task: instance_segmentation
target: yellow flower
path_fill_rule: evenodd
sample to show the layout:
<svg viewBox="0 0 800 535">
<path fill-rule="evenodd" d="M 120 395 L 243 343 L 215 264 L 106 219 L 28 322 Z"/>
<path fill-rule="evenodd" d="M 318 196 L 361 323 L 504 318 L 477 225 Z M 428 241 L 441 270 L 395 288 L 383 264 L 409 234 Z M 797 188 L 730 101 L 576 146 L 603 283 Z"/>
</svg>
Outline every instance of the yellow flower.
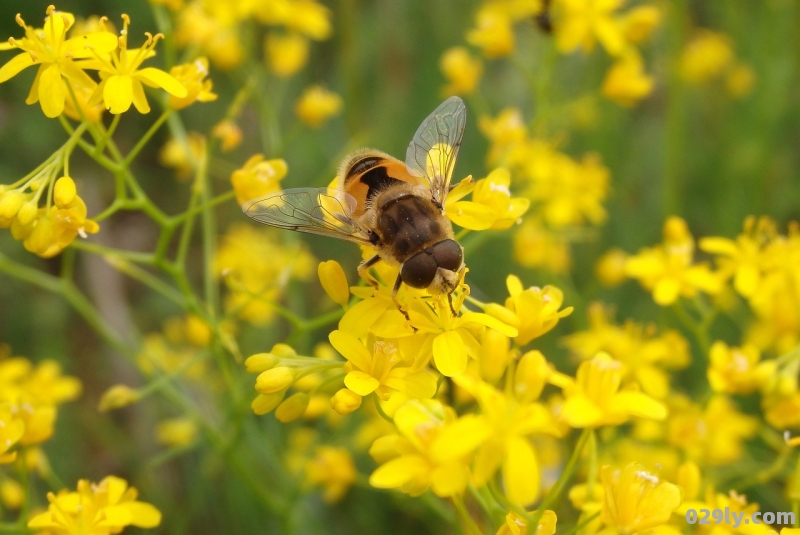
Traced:
<svg viewBox="0 0 800 535">
<path fill-rule="evenodd" d="M 216 124 L 212 129 L 211 133 L 213 137 L 221 140 L 221 148 L 222 152 L 228 152 L 240 145 L 243 139 L 243 133 L 236 123 L 231 120 L 225 119 Z"/>
<path fill-rule="evenodd" d="M 627 380 L 633 378 L 641 385 L 644 392 L 658 399 L 666 398 L 670 390 L 668 369 L 685 368 L 690 362 L 688 342 L 676 331 L 669 330 L 658 334 L 652 325 L 642 325 L 629 320 L 620 326 L 613 324 L 613 312 L 597 301 L 588 306 L 589 329 L 573 333 L 563 339 L 564 344 L 581 359 L 587 360 L 592 358 L 600 352 L 606 352 L 614 359 L 623 363 L 623 379 Z"/>
<path fill-rule="evenodd" d="M 739 235 L 735 241 L 724 237 L 708 237 L 700 239 L 699 248 L 706 252 L 717 255 L 716 262 L 719 267 L 721 276 L 726 279 L 733 277 L 734 288 L 744 297 L 751 298 L 756 294 L 762 281 L 762 273 L 767 266 L 772 263 L 770 246 L 776 241 L 777 233 L 774 222 L 765 217 L 757 219 L 751 216 L 745 220 L 743 233 Z"/>
<path fill-rule="evenodd" d="M 556 287 L 547 285 L 543 288 L 535 287 L 524 289 L 519 278 L 514 275 L 509 275 L 506 280 L 507 287 L 510 296 L 506 299 L 505 307 L 516 315 L 518 322 L 518 333 L 515 337 L 518 345 L 523 346 L 532 340 L 545 334 L 554 328 L 560 319 L 572 313 L 574 307 L 559 310 L 563 302 L 563 292 Z"/>
<path fill-rule="evenodd" d="M 205 79 L 209 72 L 208 60 L 204 57 L 200 57 L 190 63 L 174 66 L 170 71 L 170 75 L 182 85 L 186 90 L 186 95 L 182 97 L 172 94 L 170 95 L 169 102 L 170 107 L 179 110 L 187 107 L 196 101 L 203 102 L 208 102 L 216 100 L 217 96 L 212 90 L 213 82 L 209 79 Z"/>
<path fill-rule="evenodd" d="M 172 168 L 176 170 L 176 180 L 183 181 L 190 179 L 194 173 L 195 167 L 200 160 L 206 148 L 206 140 L 205 136 L 197 132 L 189 131 L 185 142 L 175 138 L 170 138 L 159 151 L 159 163 L 165 167 Z"/>
<path fill-rule="evenodd" d="M 331 26 L 330 21 L 331 13 L 328 8 L 314 0 L 273 0 L 269 2 L 258 2 L 255 8 L 255 14 L 259 21 L 268 25 L 280 25 L 300 33 L 314 40 L 323 40 L 328 38 L 331 32 Z"/>
<path fill-rule="evenodd" d="M 290 77 L 301 69 L 308 62 L 309 48 L 309 41 L 303 36 L 296 33 L 281 34 L 271 33 L 265 38 L 265 57 L 270 70 L 279 77 Z"/>
<path fill-rule="evenodd" d="M 348 304 L 350 293 L 346 276 L 340 264 L 333 260 L 321 262 L 318 267 L 318 275 L 322 286 L 327 295 L 335 302 L 346 308 Z"/>
<path fill-rule="evenodd" d="M 504 161 L 517 146 L 524 141 L 527 135 L 527 129 L 524 119 L 520 110 L 516 108 L 505 108 L 494 118 L 482 115 L 479 119 L 479 127 L 484 136 L 490 141 L 491 145 L 487 158 L 489 166 L 506 163 Z"/>
<path fill-rule="evenodd" d="M 736 98 L 741 98 L 749 95 L 752 91 L 756 81 L 756 75 L 754 71 L 749 65 L 743 64 L 737 64 L 728 70 L 725 80 L 725 86 L 730 95 Z"/>
<path fill-rule="evenodd" d="M 328 446 L 319 446 L 316 450 L 314 457 L 305 464 L 306 484 L 323 487 L 323 502 L 328 503 L 335 503 L 341 500 L 356 478 L 356 469 L 349 451 L 344 448 Z"/>
<path fill-rule="evenodd" d="M 643 61 L 638 52 L 624 53 L 609 70 L 603 83 L 602 90 L 602 95 L 624 107 L 633 107 L 642 99 L 652 92 L 654 85 L 653 78 L 645 74 Z"/>
<path fill-rule="evenodd" d="M 723 34 L 701 29 L 692 38 L 683 49 L 679 62 L 680 74 L 688 81 L 694 83 L 703 83 L 722 75 L 735 59 L 729 38 Z"/>
<path fill-rule="evenodd" d="M 499 529 L 495 535 L 555 535 L 557 519 L 555 512 L 551 510 L 546 510 L 539 521 L 536 529 L 529 533 L 529 527 L 526 521 L 513 512 L 509 512 L 505 518 L 505 522 Z"/>
<path fill-rule="evenodd" d="M 694 297 L 699 290 L 713 295 L 719 292 L 722 286 L 719 276 L 711 271 L 706 264 L 693 264 L 694 241 L 684 220 L 674 216 L 667 219 L 664 224 L 664 246 L 643 249 L 636 255 L 629 257 L 625 264 L 625 272 L 629 277 L 638 279 L 644 288 L 652 292 L 655 303 L 664 306 L 670 305 L 681 296 L 689 298 Z"/>
<path fill-rule="evenodd" d="M 563 386 L 565 399 L 560 416 L 570 426 L 578 428 L 623 424 L 633 416 L 663 421 L 668 414 L 665 406 L 644 393 L 633 390 L 620 390 L 622 375 L 622 364 L 612 359 L 608 354 L 601 353 L 592 359 L 584 362 L 579 366 L 575 381 Z"/>
<path fill-rule="evenodd" d="M 137 489 L 128 486 L 125 480 L 112 476 L 108 476 L 96 485 L 86 480 L 79 480 L 76 493 L 61 489 L 58 494 L 48 493 L 49 506 L 47 511 L 35 516 L 28 522 L 27 527 L 48 535 L 105 535 L 109 533 L 118 533 L 130 525 L 142 528 L 154 528 L 161 523 L 161 514 L 153 505 L 137 500 Z"/>
<path fill-rule="evenodd" d="M 472 452 L 486 437 L 487 429 L 474 414 L 457 418 L 451 409 L 434 400 L 423 401 L 411 400 L 399 407 L 393 417 L 399 434 L 383 436 L 374 442 L 369 453 L 382 465 L 370 475 L 369 481 L 372 486 L 385 489 L 398 488 L 413 496 L 418 496 L 430 487 L 434 494 L 441 497 L 455 496 L 463 492 L 469 480 L 469 467 Z"/>
<path fill-rule="evenodd" d="M 631 9 L 621 18 L 620 22 L 626 39 L 629 43 L 636 44 L 640 43 L 646 40 L 652 32 L 661 22 L 662 14 L 659 8 L 653 5 L 641 5 Z"/>
<path fill-rule="evenodd" d="M 527 219 L 514 235 L 514 258 L 521 266 L 531 268 L 542 268 L 554 273 L 560 274 L 567 273 L 571 268 L 572 260 L 568 242 L 557 234 L 550 231 L 534 219 Z"/>
<path fill-rule="evenodd" d="M 66 33 L 74 23 L 74 17 L 71 13 L 59 12 L 51 4 L 48 8 L 43 29 L 37 29 L 26 25 L 18 14 L 16 19 L 17 23 L 25 29 L 25 37 L 20 39 L 9 38 L 10 45 L 24 51 L 13 58 L 0 68 L 0 83 L 8 80 L 29 66 L 38 64 L 39 68 L 25 103 L 31 104 L 39 102 L 43 111 L 47 117 L 57 117 L 63 112 L 68 90 L 62 77 L 83 87 L 93 89 L 96 84 L 73 59 L 90 57 L 92 53 L 107 54 L 117 47 L 117 40 L 112 34 L 101 31 L 66 39 Z"/>
<path fill-rule="evenodd" d="M 507 229 L 519 222 L 521 217 L 526 213 L 530 205 L 529 200 L 521 197 L 512 198 L 509 188 L 511 179 L 509 171 L 502 167 L 494 170 L 485 178 L 478 181 L 472 194 L 473 202 L 487 206 L 492 209 L 495 214 L 495 220 L 490 229 L 499 230 Z"/>
<path fill-rule="evenodd" d="M 595 268 L 596 275 L 599 281 L 605 286 L 615 286 L 623 282 L 626 278 L 624 270 L 624 266 L 628 256 L 623 250 L 615 247 L 607 251 L 598 261 Z"/>
<path fill-rule="evenodd" d="M 94 54 L 95 60 L 86 60 L 84 68 L 99 70 L 102 81 L 95 90 L 89 102 L 90 106 L 102 101 L 112 114 L 124 113 L 133 104 L 140 113 L 147 113 L 151 110 L 144 92 L 143 84 L 153 87 L 160 87 L 173 96 L 180 98 L 186 97 L 188 93 L 187 89 L 171 75 L 159 69 L 151 67 L 140 68 L 141 64 L 148 58 L 155 54 L 154 49 L 157 42 L 163 36 L 159 34 L 151 36 L 148 32 L 146 41 L 141 48 L 128 50 L 128 41 L 130 18 L 123 13 L 123 29 L 120 34 L 118 50 L 114 50 L 110 54 L 95 50 Z"/>
<path fill-rule="evenodd" d="M 329 334 L 329 339 L 334 348 L 349 361 L 344 367 L 346 374 L 344 381 L 346 387 L 360 396 L 366 396 L 373 392 L 386 401 L 392 391 L 402 392 L 411 398 L 427 399 L 433 397 L 436 391 L 436 378 L 425 370 L 412 370 L 413 361 L 405 363 L 397 347 L 390 342 L 382 341 L 375 341 L 371 352 L 357 338 L 343 331 L 335 330 Z"/>
<path fill-rule="evenodd" d="M 481 49 L 484 56 L 489 59 L 494 59 L 506 56 L 513 52 L 514 44 L 514 36 L 512 24 L 508 17 L 501 11 L 488 6 L 481 9 L 476 16 L 476 28 L 469 31 L 466 37 L 467 42 Z"/>
<path fill-rule="evenodd" d="M 204 55 L 208 56 L 213 64 L 222 70 L 229 70 L 237 66 L 243 61 L 245 54 L 243 46 L 240 40 L 240 30 L 236 24 L 239 14 L 232 12 L 245 3 L 211 2 L 193 2 L 179 11 L 175 32 L 175 42 L 178 47 L 185 47 L 193 45 L 201 49 Z"/>
<path fill-rule="evenodd" d="M 56 205 L 39 209 L 38 218 L 25 228 L 17 239 L 22 239 L 24 245 L 27 250 L 44 258 L 49 258 L 58 254 L 71 244 L 78 235 L 85 238 L 87 234 L 93 234 L 99 232 L 99 226 L 96 222 L 86 218 L 86 207 L 81 197 L 76 197 L 72 205 L 68 208 L 61 208 Z"/>
<path fill-rule="evenodd" d="M 625 40 L 621 26 L 615 18 L 616 12 L 623 4 L 623 0 L 559 0 L 562 11 L 562 19 L 556 35 L 556 44 L 561 52 L 568 53 L 580 47 L 586 52 L 593 50 L 596 41 L 599 41 L 610 55 L 618 55 L 625 46 Z"/>
<path fill-rule="evenodd" d="M 10 463 L 16 459 L 17 453 L 8 451 L 22 438 L 25 431 L 25 425 L 23 421 L 13 415 L 10 404 L 3 402 L 0 406 L 0 465 Z"/>
<path fill-rule="evenodd" d="M 553 228 L 561 228 L 573 225 L 581 225 L 587 221 L 595 225 L 603 223 L 608 217 L 602 204 L 609 192 L 610 171 L 605 167 L 598 154 L 587 154 L 580 163 L 563 154 L 540 147 L 530 147 L 526 173 L 531 186 L 524 192 L 533 202 L 542 204 L 540 209 L 545 221 Z M 550 152 L 539 156 L 536 152 Z"/>
<path fill-rule="evenodd" d="M 744 440 L 752 437 L 757 432 L 759 425 L 757 418 L 740 413 L 730 399 L 722 395 L 716 395 L 702 408 L 683 397 L 674 397 L 670 405 L 670 416 L 667 427 L 667 439 L 669 444 L 685 451 L 688 458 L 713 465 L 723 465 L 740 460 L 744 452 Z"/>
<path fill-rule="evenodd" d="M 236 194 L 237 201 L 240 205 L 249 200 L 281 190 L 280 181 L 287 175 L 288 167 L 285 161 L 281 159 L 264 160 L 264 155 L 256 154 L 247 161 L 242 168 L 233 172 L 231 176 L 231 182 Z"/>
<path fill-rule="evenodd" d="M 641 465 L 630 463 L 621 470 L 605 465 L 601 468 L 600 476 L 604 491 L 604 498 L 601 518 L 608 527 L 614 528 L 619 535 L 629 535 L 665 524 L 669 521 L 671 515 L 680 505 L 682 499 L 681 488 L 666 481 L 662 481 L 656 476 L 645 471 Z"/>
<path fill-rule="evenodd" d="M 410 322 L 419 332 L 427 334 L 425 346 L 430 348 L 421 353 L 413 367 L 414 371 L 423 368 L 432 356 L 437 369 L 444 375 L 450 377 L 464 373 L 467 367 L 468 357 L 479 358 L 480 346 L 475 333 L 480 333 L 488 327 L 510 337 L 517 337 L 518 330 L 487 314 L 472 312 L 463 312 L 458 317 L 453 316 L 449 306 L 444 299 L 437 299 L 431 307 L 417 300 L 412 303 L 409 310 Z M 460 311 L 465 295 L 463 291 L 456 297 L 454 293 L 454 309 Z"/>
<path fill-rule="evenodd" d="M 338 114 L 342 110 L 343 102 L 340 96 L 320 86 L 315 85 L 306 89 L 298 100 L 295 106 L 295 112 L 300 119 L 305 123 L 315 128 L 319 127 L 330 118 Z"/>
<path fill-rule="evenodd" d="M 750 394 L 765 384 L 768 378 L 772 377 L 776 370 L 775 361 L 760 362 L 760 353 L 757 347 L 750 345 L 746 345 L 740 348 L 729 348 L 723 341 L 715 341 L 710 350 L 708 374 L 709 385 L 716 392 L 735 394 Z"/>
<path fill-rule="evenodd" d="M 444 52 L 440 60 L 439 65 L 440 69 L 447 80 L 449 84 L 442 90 L 443 96 L 460 95 L 469 95 L 473 93 L 480 81 L 483 70 L 483 65 L 480 59 L 473 57 L 466 48 L 460 47 L 451 47 Z"/>
<path fill-rule="evenodd" d="M 538 377 L 534 374 L 522 374 L 516 373 L 514 392 L 528 394 L 518 397 L 510 392 L 502 392 L 483 382 L 477 382 L 466 376 L 455 378 L 456 383 L 474 395 L 480 406 L 480 422 L 485 428 L 486 440 L 477 448 L 474 467 L 474 482 L 477 487 L 484 486 L 497 471 L 501 470 L 506 497 L 514 503 L 524 506 L 536 500 L 540 491 L 540 468 L 536 452 L 530 441 L 531 435 L 544 433 L 560 437 L 560 431 L 548 410 L 542 404 L 535 402 L 547 377 Z M 549 372 L 546 363 L 541 369 L 544 375 Z M 525 366 L 530 369 L 535 366 Z M 527 390 L 533 390 L 532 395 Z"/>
<path fill-rule="evenodd" d="M 497 215 L 491 206 L 474 201 L 466 201 L 460 200 L 474 191 L 476 185 L 470 176 L 458 183 L 450 192 L 446 200 L 444 211 L 445 215 L 455 224 L 463 228 L 473 230 L 485 230 L 490 228 L 494 225 Z"/>
</svg>

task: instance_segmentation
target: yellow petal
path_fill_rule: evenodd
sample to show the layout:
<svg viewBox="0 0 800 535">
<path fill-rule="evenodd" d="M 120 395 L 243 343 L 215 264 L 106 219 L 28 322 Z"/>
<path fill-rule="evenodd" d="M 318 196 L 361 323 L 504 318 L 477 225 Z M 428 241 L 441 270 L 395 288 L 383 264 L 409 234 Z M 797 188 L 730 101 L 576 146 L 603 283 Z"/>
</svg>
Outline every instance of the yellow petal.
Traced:
<svg viewBox="0 0 800 535">
<path fill-rule="evenodd" d="M 24 52 L 14 57 L 3 65 L 0 69 L 0 83 L 4 82 L 11 78 L 26 68 L 34 64 L 34 62 L 30 54 L 26 52 Z"/>
<path fill-rule="evenodd" d="M 62 79 L 59 67 L 55 64 L 51 64 L 42 71 L 39 80 L 38 95 L 41 107 L 45 115 L 50 118 L 58 117 L 63 112 L 66 95 L 66 88 Z"/>
<path fill-rule="evenodd" d="M 103 31 L 100 31 L 70 39 L 64 43 L 64 49 L 68 52 L 75 58 L 83 58 L 92 57 L 94 52 L 101 54 L 106 54 L 116 49 L 118 42 L 118 38 L 112 33 Z"/>
<path fill-rule="evenodd" d="M 132 80 L 130 76 L 113 75 L 106 80 L 103 92 L 103 98 L 106 106 L 112 114 L 118 114 L 123 113 L 129 109 L 133 100 L 133 93 Z"/>
<path fill-rule="evenodd" d="M 510 326 L 487 314 L 472 312 L 466 312 L 458 320 L 460 325 L 472 322 L 480 324 L 495 330 L 511 338 L 518 336 L 519 332 L 515 327 Z"/>
<path fill-rule="evenodd" d="M 502 466 L 503 480 L 507 497 L 513 502 L 522 505 L 528 504 L 536 500 L 539 492 L 540 478 L 539 468 L 534 451 L 529 442 L 521 437 L 511 437 L 507 443 L 506 456 Z"/>
<path fill-rule="evenodd" d="M 592 403 L 589 399 L 581 395 L 576 395 L 568 398 L 563 404 L 560 415 L 565 422 L 572 427 L 579 428 L 587 427 L 595 425 L 599 422 L 603 415 L 599 408 Z"/>
<path fill-rule="evenodd" d="M 149 85 L 160 87 L 172 95 L 181 98 L 186 97 L 187 93 L 187 89 L 176 79 L 169 74 L 159 69 L 150 67 L 139 70 L 135 74 L 136 77 L 141 79 Z"/>
<path fill-rule="evenodd" d="M 374 487 L 379 488 L 397 488 L 413 478 L 416 473 L 427 471 L 427 465 L 423 459 L 417 456 L 403 456 L 385 463 L 372 473 L 369 479 L 369 483 Z"/>
<path fill-rule="evenodd" d="M 375 378 L 366 373 L 359 371 L 351 371 L 345 377 L 344 382 L 347 387 L 348 388 L 360 396 L 365 396 L 370 394 L 380 386 L 380 382 Z"/>
<path fill-rule="evenodd" d="M 329 340 L 332 345 L 340 354 L 357 368 L 361 370 L 367 370 L 371 367 L 372 355 L 357 338 L 346 332 L 339 330 L 335 330 L 329 334 Z"/>
<path fill-rule="evenodd" d="M 444 462 L 448 460 L 460 459 L 475 449 L 488 437 L 492 430 L 483 418 L 473 415 L 467 415 L 443 428 L 431 444 L 430 454 L 435 462 Z"/>
<path fill-rule="evenodd" d="M 132 525 L 143 528 L 152 528 L 157 526 L 160 524 L 162 515 L 158 509 L 152 505 L 144 502 L 135 501 L 128 504 L 128 506 L 132 513 Z"/>
<path fill-rule="evenodd" d="M 412 398 L 421 399 L 427 399 L 432 398 L 436 391 L 436 380 L 431 374 L 424 370 L 413 373 L 410 372 L 409 368 L 394 368 L 384 382 L 387 387 L 397 390 L 404 393 Z"/>
<path fill-rule="evenodd" d="M 449 331 L 437 336 L 433 342 L 433 353 L 434 361 L 438 370 L 444 375 L 450 377 L 462 374 L 466 370 L 468 358 L 466 348 L 462 339 L 456 331 Z"/>
<path fill-rule="evenodd" d="M 481 487 L 493 476 L 503 460 L 505 455 L 502 439 L 493 438 L 486 442 L 478 451 L 475 458 L 473 473 L 474 483 L 476 487 Z"/>
<path fill-rule="evenodd" d="M 150 109 L 149 102 L 148 104 L 142 83 L 134 77 L 131 82 L 132 84 L 132 97 L 133 103 L 139 113 L 145 114 L 149 113 Z"/>
<path fill-rule="evenodd" d="M 670 277 L 661 279 L 656 285 L 653 291 L 653 298 L 657 304 L 664 306 L 672 304 L 678 297 L 680 289 L 680 282 L 676 279 Z"/>
<path fill-rule="evenodd" d="M 128 508 L 126 504 L 121 505 L 111 506 L 102 509 L 104 518 L 98 524 L 103 527 L 120 528 L 130 525 L 133 519 L 132 515 L 132 511 Z"/>
<path fill-rule="evenodd" d="M 434 493 L 440 497 L 449 497 L 463 492 L 466 487 L 468 476 L 468 470 L 466 466 L 460 463 L 453 462 L 448 464 L 437 467 L 431 474 L 431 486 Z"/>
<path fill-rule="evenodd" d="M 667 415 L 667 408 L 661 403 L 641 392 L 633 391 L 625 391 L 615 395 L 610 404 L 610 408 L 616 412 L 625 412 L 635 416 L 652 419 L 661 420 L 665 419 Z"/>
<path fill-rule="evenodd" d="M 467 201 L 460 201 L 448 205 L 446 212 L 447 217 L 454 223 L 460 227 L 472 230 L 484 230 L 490 228 L 496 219 L 496 215 L 494 211 L 487 206 L 473 202 Z"/>
</svg>

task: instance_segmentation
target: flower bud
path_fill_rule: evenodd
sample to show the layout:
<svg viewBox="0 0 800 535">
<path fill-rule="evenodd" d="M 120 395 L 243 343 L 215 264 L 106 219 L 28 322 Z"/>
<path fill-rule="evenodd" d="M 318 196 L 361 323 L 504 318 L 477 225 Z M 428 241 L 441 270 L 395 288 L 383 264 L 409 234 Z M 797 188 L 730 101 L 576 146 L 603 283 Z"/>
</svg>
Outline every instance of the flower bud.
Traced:
<svg viewBox="0 0 800 535">
<path fill-rule="evenodd" d="M 291 369 L 285 366 L 279 366 L 263 372 L 257 377 L 255 388 L 260 394 L 271 394 L 288 388 L 294 381 L 294 374 Z"/>
<path fill-rule="evenodd" d="M 20 224 L 24 226 L 29 224 L 35 219 L 38 212 L 38 206 L 36 201 L 32 200 L 25 203 L 20 207 L 16 217 Z"/>
<path fill-rule="evenodd" d="M 251 408 L 256 415 L 263 415 L 269 413 L 279 405 L 285 395 L 285 389 L 271 394 L 259 394 L 251 404 Z"/>
<path fill-rule="evenodd" d="M 140 394 L 135 390 L 125 385 L 119 384 L 111 387 L 103 394 L 99 403 L 98 408 L 101 412 L 106 412 L 124 407 L 136 402 L 140 398 Z"/>
<path fill-rule="evenodd" d="M 57 207 L 62 208 L 68 208 L 72 206 L 77 196 L 76 184 L 69 176 L 62 176 L 56 182 L 54 188 L 54 200 Z"/>
<path fill-rule="evenodd" d="M 329 118 L 339 113 L 343 104 L 340 96 L 320 86 L 312 86 L 305 91 L 297 102 L 295 108 L 295 112 L 300 119 L 305 123 L 315 128 L 319 127 Z"/>
<path fill-rule="evenodd" d="M 508 337 L 493 329 L 486 329 L 481 340 L 481 350 L 479 359 L 481 376 L 486 382 L 493 383 L 499 379 L 508 364 L 510 341 Z"/>
<path fill-rule="evenodd" d="M 205 321 L 195 315 L 191 315 L 186 318 L 185 327 L 187 340 L 193 345 L 197 347 L 206 347 L 210 344 L 212 335 L 211 329 Z"/>
<path fill-rule="evenodd" d="M 318 267 L 318 275 L 322 286 L 327 295 L 335 302 L 344 307 L 347 305 L 350 293 L 347 278 L 340 264 L 333 260 L 321 262 Z"/>
<path fill-rule="evenodd" d="M 53 219 L 48 215 L 39 219 L 31 232 L 24 241 L 23 244 L 27 250 L 36 254 L 44 254 L 53 243 L 54 233 L 54 226 Z"/>
<path fill-rule="evenodd" d="M 300 392 L 302 393 L 296 393 L 285 400 L 278 406 L 275 412 L 275 416 L 281 423 L 287 423 L 295 420 L 303 416 L 309 404 L 310 398 L 308 394 Z"/>
<path fill-rule="evenodd" d="M 25 195 L 17 190 L 12 190 L 0 196 L 0 219 L 11 219 L 16 216 L 25 199 Z"/>
<path fill-rule="evenodd" d="M 175 418 L 162 421 L 156 426 L 156 440 L 163 445 L 175 447 L 181 447 L 193 443 L 196 438 L 198 430 L 197 425 L 192 419 L 186 418 Z"/>
<path fill-rule="evenodd" d="M 346 415 L 353 412 L 360 407 L 362 400 L 361 396 L 346 388 L 341 388 L 331 399 L 331 405 L 334 410 L 341 415 Z"/>
<path fill-rule="evenodd" d="M 259 353 L 249 357 L 245 360 L 245 364 L 247 372 L 252 373 L 262 373 L 274 367 L 278 363 L 279 359 L 271 353 Z"/>
<path fill-rule="evenodd" d="M 0 500 L 7 510 L 19 510 L 23 503 L 26 493 L 22 486 L 18 482 L 11 479 L 4 479 L 0 484 Z"/>
</svg>

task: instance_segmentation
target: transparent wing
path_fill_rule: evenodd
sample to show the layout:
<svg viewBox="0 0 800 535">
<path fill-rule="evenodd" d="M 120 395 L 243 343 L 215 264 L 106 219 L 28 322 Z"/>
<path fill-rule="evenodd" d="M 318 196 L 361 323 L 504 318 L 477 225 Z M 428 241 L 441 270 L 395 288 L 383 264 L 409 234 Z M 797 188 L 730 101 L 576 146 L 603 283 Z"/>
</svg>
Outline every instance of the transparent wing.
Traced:
<svg viewBox="0 0 800 535">
<path fill-rule="evenodd" d="M 405 163 L 409 173 L 415 176 L 426 178 L 430 184 L 433 199 L 443 206 L 447 195 L 458 151 L 461 144 L 466 122 L 466 108 L 464 102 L 458 97 L 453 96 L 447 99 L 434 110 L 422 123 L 415 134 L 407 150 Z"/>
<path fill-rule="evenodd" d="M 368 233 L 351 218 L 357 202 L 351 195 L 333 188 L 297 188 L 285 190 L 247 201 L 242 207 L 243 212 L 255 221 L 278 228 L 326 236 L 366 245 L 371 245 Z"/>
</svg>

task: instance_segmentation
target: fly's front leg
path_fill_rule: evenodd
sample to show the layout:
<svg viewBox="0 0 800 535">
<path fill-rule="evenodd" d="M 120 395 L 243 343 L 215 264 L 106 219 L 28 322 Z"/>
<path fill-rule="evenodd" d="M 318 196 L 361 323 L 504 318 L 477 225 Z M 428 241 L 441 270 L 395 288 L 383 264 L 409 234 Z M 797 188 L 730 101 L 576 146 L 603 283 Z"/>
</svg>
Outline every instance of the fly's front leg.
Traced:
<svg viewBox="0 0 800 535">
<path fill-rule="evenodd" d="M 393 289 L 392 296 L 392 300 L 397 309 L 401 312 L 407 321 L 411 321 L 408 312 L 404 310 L 397 299 L 397 295 L 401 286 L 403 282 L 401 277 L 402 276 L 398 275 Z M 417 329 L 412 326 L 412 328 L 416 333 Z"/>
<path fill-rule="evenodd" d="M 458 314 L 455 310 L 453 304 L 452 295 L 452 291 L 451 293 L 447 293 L 447 298 L 450 309 L 453 317 L 457 317 L 459 315 Z"/>
<path fill-rule="evenodd" d="M 357 271 L 360 277 L 367 281 L 370 285 L 377 289 L 378 286 L 378 281 L 373 277 L 369 273 L 369 268 L 374 265 L 382 259 L 379 255 L 375 255 L 375 256 L 367 260 L 361 262 L 358 267 Z"/>
</svg>

